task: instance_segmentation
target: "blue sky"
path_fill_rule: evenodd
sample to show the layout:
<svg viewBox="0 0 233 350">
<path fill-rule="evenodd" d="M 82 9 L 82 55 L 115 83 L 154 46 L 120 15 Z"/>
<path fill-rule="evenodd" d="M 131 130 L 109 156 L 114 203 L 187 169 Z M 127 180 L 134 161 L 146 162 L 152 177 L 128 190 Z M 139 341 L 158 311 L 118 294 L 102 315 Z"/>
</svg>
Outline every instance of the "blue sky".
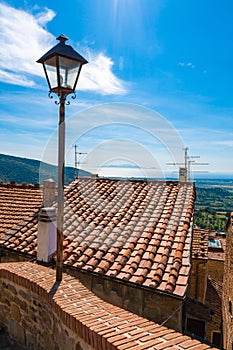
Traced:
<svg viewBox="0 0 233 350">
<path fill-rule="evenodd" d="M 57 43 L 56 37 L 63 33 L 70 38 L 68 42 L 90 62 L 83 68 L 77 88 L 77 97 L 66 109 L 67 130 L 66 145 L 66 165 L 74 165 L 74 144 L 78 145 L 79 151 L 87 153 L 79 158 L 83 168 L 103 175 L 157 176 L 162 173 L 175 176 L 176 167 L 165 163 L 183 163 L 184 147 L 188 147 L 190 155 L 200 156 L 190 167 L 196 171 L 208 171 L 213 177 L 217 173 L 233 174 L 233 26 L 233 4 L 231 0 L 123 0 L 75 0 L 63 2 L 55 1 L 0 1 L 0 97 L 1 153 L 44 160 L 56 164 L 56 132 L 58 120 L 58 107 L 47 97 L 48 89 L 41 66 L 35 61 Z M 197 163 L 209 163 L 208 167 Z"/>
</svg>

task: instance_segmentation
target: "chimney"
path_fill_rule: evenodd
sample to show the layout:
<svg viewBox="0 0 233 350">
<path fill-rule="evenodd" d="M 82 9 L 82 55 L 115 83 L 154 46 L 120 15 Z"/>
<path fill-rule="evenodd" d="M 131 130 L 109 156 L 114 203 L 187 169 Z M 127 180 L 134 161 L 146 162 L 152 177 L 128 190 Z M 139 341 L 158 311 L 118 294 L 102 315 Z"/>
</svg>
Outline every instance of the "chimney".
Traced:
<svg viewBox="0 0 233 350">
<path fill-rule="evenodd" d="M 187 182 L 187 169 L 185 168 L 179 168 L 179 181 L 182 182 Z"/>
<path fill-rule="evenodd" d="M 56 209 L 54 208 L 41 208 L 39 215 L 38 222 L 38 232 L 37 255 L 37 260 L 40 261 L 45 262 L 47 263 L 52 261 L 52 258 L 56 251 L 57 247 L 57 233 L 56 226 L 57 228 Z"/>
<path fill-rule="evenodd" d="M 43 182 L 43 206 L 46 207 L 51 207 L 53 203 L 56 199 L 56 184 L 54 180 L 52 179 L 48 179 Z"/>
</svg>

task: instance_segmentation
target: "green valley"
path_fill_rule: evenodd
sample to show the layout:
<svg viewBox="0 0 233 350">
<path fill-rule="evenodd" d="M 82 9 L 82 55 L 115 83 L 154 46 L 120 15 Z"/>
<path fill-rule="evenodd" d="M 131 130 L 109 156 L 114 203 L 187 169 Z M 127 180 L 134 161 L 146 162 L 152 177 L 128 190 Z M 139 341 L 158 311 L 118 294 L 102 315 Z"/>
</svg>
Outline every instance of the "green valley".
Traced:
<svg viewBox="0 0 233 350">
<path fill-rule="evenodd" d="M 232 180 L 226 180 L 212 180 L 211 181 L 205 180 L 205 183 L 196 181 L 196 191 L 195 214 L 195 223 L 199 228 L 213 229 L 219 232 L 225 231 L 230 212 L 233 212 L 233 187 Z"/>
</svg>

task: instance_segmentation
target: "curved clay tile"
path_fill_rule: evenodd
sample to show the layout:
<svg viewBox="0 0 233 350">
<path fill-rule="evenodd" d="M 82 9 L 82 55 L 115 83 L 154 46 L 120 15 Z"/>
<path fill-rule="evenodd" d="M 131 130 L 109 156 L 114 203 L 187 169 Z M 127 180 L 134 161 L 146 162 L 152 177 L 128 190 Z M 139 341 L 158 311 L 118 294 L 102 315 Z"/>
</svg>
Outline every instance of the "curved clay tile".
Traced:
<svg viewBox="0 0 233 350">
<path fill-rule="evenodd" d="M 192 184 L 184 184 L 173 182 L 121 181 L 105 179 L 78 179 L 66 189 L 66 200 L 64 230 L 65 238 L 64 240 L 66 263 L 75 267 L 110 276 L 142 285 L 146 285 L 155 288 L 159 285 L 159 290 L 164 291 L 167 284 L 167 289 L 174 292 L 174 279 L 182 266 L 182 253 L 190 248 L 186 240 L 193 213 L 194 190 Z M 26 241 L 29 246 L 24 246 L 23 250 L 31 248 L 35 250 L 36 244 L 36 230 L 31 232 L 29 226 L 23 230 L 27 233 L 22 243 L 19 239 L 23 231 L 18 230 L 19 236 L 15 233 L 11 236 L 12 242 L 5 243 L 8 248 L 10 243 L 15 250 Z M 28 242 L 28 237 L 34 235 L 33 239 Z M 34 221 L 31 228 L 36 227 Z M 15 216 L 18 211 L 14 211 Z"/>
</svg>

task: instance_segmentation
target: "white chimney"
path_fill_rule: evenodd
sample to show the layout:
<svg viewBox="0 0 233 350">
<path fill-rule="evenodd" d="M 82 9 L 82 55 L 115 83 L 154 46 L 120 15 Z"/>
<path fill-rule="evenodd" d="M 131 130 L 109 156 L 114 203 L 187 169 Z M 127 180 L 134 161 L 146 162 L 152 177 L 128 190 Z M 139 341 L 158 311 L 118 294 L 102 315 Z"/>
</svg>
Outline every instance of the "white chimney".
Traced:
<svg viewBox="0 0 233 350">
<path fill-rule="evenodd" d="M 41 208 L 39 215 L 38 222 L 38 232 L 37 255 L 37 260 L 40 261 L 47 262 L 51 262 L 53 256 L 56 252 L 57 246 L 57 223 L 56 212 L 55 208 Z"/>
</svg>

